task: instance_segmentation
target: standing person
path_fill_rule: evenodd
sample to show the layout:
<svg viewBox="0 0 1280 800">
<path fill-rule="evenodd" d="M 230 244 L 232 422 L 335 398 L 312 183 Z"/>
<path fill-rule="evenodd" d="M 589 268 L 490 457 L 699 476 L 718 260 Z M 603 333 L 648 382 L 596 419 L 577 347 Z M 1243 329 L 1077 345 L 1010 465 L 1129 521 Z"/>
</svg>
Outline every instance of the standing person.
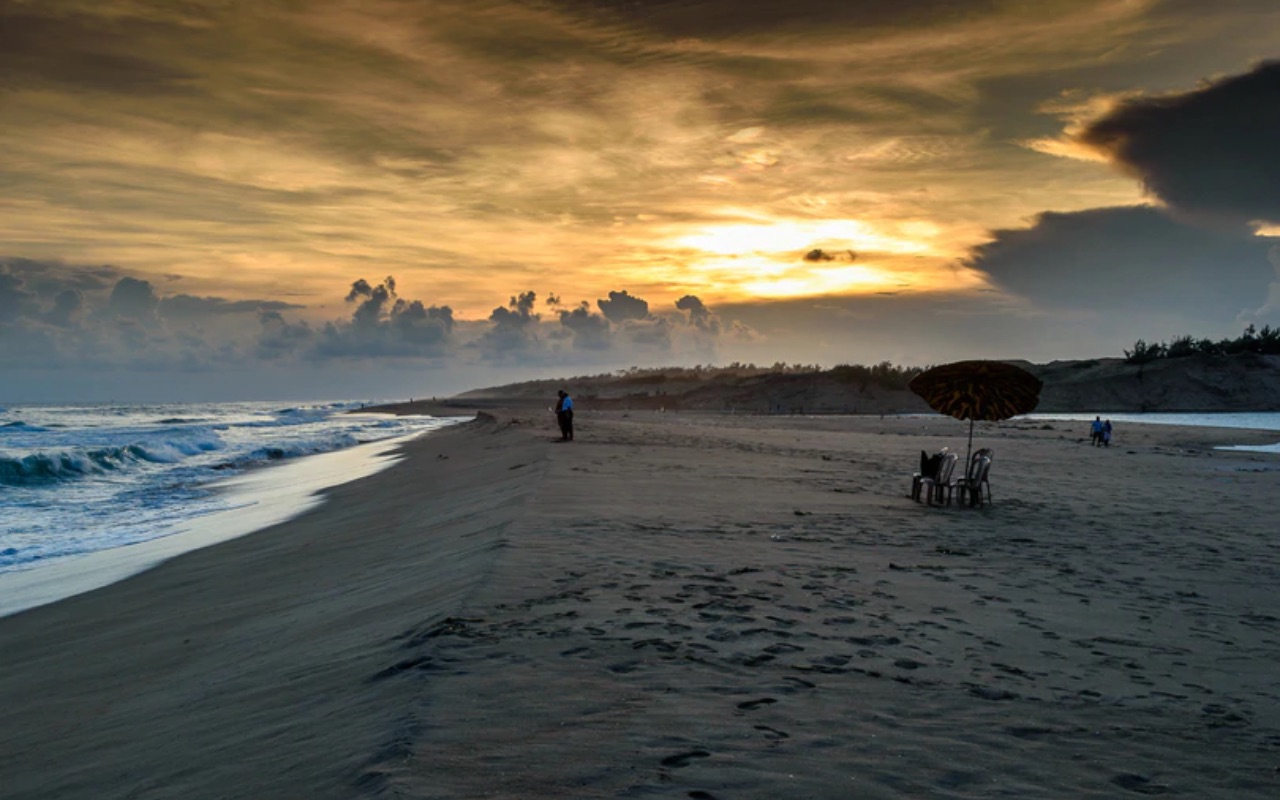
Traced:
<svg viewBox="0 0 1280 800">
<path fill-rule="evenodd" d="M 573 401 L 566 391 L 559 389 L 556 410 L 557 419 L 562 435 L 562 440 L 569 441 L 574 440 L 573 421 Z"/>
<path fill-rule="evenodd" d="M 1103 423 L 1101 437 L 1102 442 L 1104 446 L 1109 447 L 1112 436 L 1112 422 L 1108 419 Z"/>
<path fill-rule="evenodd" d="M 1093 446 L 1100 446 L 1103 432 L 1103 423 L 1098 415 L 1091 424 L 1091 442 Z"/>
</svg>

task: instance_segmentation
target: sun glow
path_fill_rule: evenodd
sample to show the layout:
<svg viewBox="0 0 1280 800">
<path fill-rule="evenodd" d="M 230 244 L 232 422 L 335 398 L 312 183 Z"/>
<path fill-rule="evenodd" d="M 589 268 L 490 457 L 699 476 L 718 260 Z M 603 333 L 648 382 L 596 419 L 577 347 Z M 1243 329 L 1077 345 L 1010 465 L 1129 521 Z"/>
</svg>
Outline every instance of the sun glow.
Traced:
<svg viewBox="0 0 1280 800">
<path fill-rule="evenodd" d="M 933 250 L 928 244 L 917 239 L 891 236 L 878 231 L 870 224 L 856 220 L 826 220 L 814 221 L 781 220 L 759 223 L 737 223 L 705 227 L 697 232 L 676 237 L 673 243 L 678 246 L 700 250 L 709 254 L 725 256 L 765 253 L 803 252 L 816 248 L 835 250 L 872 251 L 897 255 L 926 254 Z M 918 234 L 925 231 L 917 229 L 910 232 Z"/>
<path fill-rule="evenodd" d="M 773 277 L 763 277 L 757 280 L 749 280 L 739 285 L 741 289 L 753 296 L 780 298 L 816 296 L 826 294 L 849 294 L 863 291 L 878 290 L 895 283 L 894 278 L 871 267 L 847 266 L 814 270 L 804 273 L 795 273 Z"/>
<path fill-rule="evenodd" d="M 759 221 L 735 222 L 673 232 L 666 239 L 668 246 L 680 252 L 679 260 L 687 278 L 691 273 L 730 298 L 787 298 L 836 294 L 856 294 L 903 288 L 917 283 L 914 267 L 946 258 L 932 243 L 941 232 L 936 225 L 922 221 L 881 226 L 859 220 L 815 220 L 761 219 L 749 213 L 736 212 L 737 219 L 756 217 Z"/>
</svg>

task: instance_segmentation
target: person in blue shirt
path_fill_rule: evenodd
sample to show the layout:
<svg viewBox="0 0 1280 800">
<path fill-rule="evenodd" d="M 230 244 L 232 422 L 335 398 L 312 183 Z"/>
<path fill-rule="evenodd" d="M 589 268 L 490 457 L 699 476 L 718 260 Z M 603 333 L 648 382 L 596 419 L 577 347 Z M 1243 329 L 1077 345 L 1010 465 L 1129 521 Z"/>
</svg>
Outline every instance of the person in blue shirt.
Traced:
<svg viewBox="0 0 1280 800">
<path fill-rule="evenodd" d="M 559 399 L 556 409 L 557 420 L 562 434 L 562 440 L 569 441 L 574 440 L 573 419 L 573 401 L 566 391 L 559 390 L 558 395 Z"/>
<path fill-rule="evenodd" d="M 1098 415 L 1091 425 L 1091 443 L 1095 446 L 1101 446 L 1102 442 L 1104 424 Z"/>
</svg>

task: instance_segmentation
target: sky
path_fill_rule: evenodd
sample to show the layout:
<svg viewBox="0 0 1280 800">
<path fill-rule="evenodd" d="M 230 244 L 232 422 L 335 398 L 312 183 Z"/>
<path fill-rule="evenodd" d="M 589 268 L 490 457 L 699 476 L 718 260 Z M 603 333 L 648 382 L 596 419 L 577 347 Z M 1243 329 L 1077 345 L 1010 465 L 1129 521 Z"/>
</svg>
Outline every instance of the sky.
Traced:
<svg viewBox="0 0 1280 800">
<path fill-rule="evenodd" d="M 1280 3 L 1256 0 L 303 0 L 0 0 L 0 402 L 424 397 L 536 377 L 594 374 L 635 366 L 753 363 L 929 365 L 971 357 L 1046 360 L 1120 356 L 1136 340 L 1237 337 L 1245 327 L 1280 324 Z"/>
</svg>

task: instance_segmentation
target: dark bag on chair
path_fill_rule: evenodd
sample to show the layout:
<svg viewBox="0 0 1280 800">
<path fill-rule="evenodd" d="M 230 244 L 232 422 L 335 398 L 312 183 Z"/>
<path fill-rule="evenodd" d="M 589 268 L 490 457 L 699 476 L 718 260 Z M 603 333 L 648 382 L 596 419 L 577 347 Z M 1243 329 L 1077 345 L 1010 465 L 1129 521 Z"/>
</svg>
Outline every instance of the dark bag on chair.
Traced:
<svg viewBox="0 0 1280 800">
<path fill-rule="evenodd" d="M 939 467 L 944 456 L 940 453 L 930 456 L 927 452 L 922 450 L 920 462 L 920 473 L 922 477 L 933 479 L 937 477 Z"/>
</svg>

